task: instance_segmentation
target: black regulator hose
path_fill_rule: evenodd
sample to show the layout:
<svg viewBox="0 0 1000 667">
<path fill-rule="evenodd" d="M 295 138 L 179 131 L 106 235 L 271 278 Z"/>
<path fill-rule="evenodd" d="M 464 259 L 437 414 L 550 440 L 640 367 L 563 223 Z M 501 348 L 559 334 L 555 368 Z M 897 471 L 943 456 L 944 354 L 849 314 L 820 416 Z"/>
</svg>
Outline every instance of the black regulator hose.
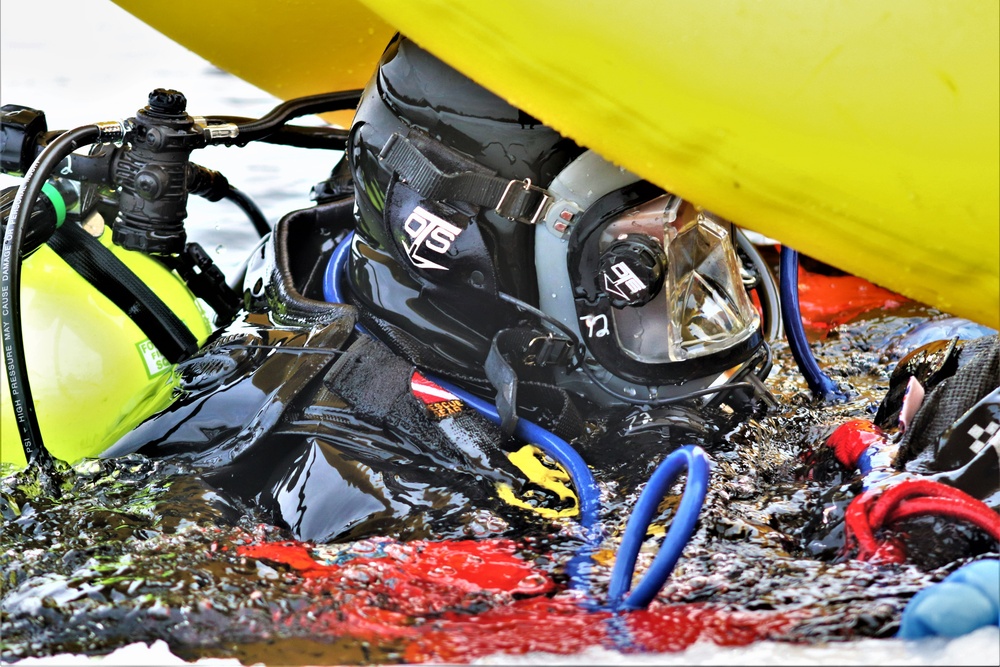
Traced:
<svg viewBox="0 0 1000 667">
<path fill-rule="evenodd" d="M 31 164 L 15 197 L 3 239 L 2 253 L 0 257 L 0 318 L 6 372 L 12 407 L 28 466 L 35 466 L 48 475 L 54 473 L 54 461 L 43 443 L 28 379 L 21 326 L 20 287 L 21 250 L 26 227 L 35 203 L 38 199 L 49 175 L 66 157 L 79 148 L 100 141 L 103 129 L 96 124 L 84 126 L 65 132 L 47 146 Z"/>
<path fill-rule="evenodd" d="M 229 201 L 237 205 L 244 213 L 252 223 L 260 238 L 262 238 L 272 230 L 263 213 L 256 203 L 248 196 L 240 190 L 230 185 L 224 197 Z"/>
<path fill-rule="evenodd" d="M 758 273 L 759 281 L 756 288 L 764 314 L 763 323 L 765 339 L 769 342 L 774 342 L 780 340 L 784 337 L 783 322 L 780 307 L 780 291 L 773 274 L 770 268 L 758 249 L 741 230 L 737 229 L 735 236 L 737 245 L 748 257 Z"/>
<path fill-rule="evenodd" d="M 291 119 L 313 114 L 355 109 L 361 98 L 362 90 L 349 90 L 332 93 L 326 93 L 289 100 L 277 106 L 260 119 L 243 124 L 238 124 L 238 134 L 234 137 L 224 139 L 218 143 L 245 145 L 252 141 L 257 141 L 277 131 Z M 209 117 L 208 121 L 223 120 Z"/>
<path fill-rule="evenodd" d="M 258 140 L 265 143 L 308 149 L 334 150 L 343 151 L 346 147 L 349 131 L 344 129 L 333 127 L 286 125 Z M 211 116 L 207 121 L 219 123 L 231 123 L 239 126 L 257 121 L 249 117 L 224 115 L 222 116 Z"/>
</svg>

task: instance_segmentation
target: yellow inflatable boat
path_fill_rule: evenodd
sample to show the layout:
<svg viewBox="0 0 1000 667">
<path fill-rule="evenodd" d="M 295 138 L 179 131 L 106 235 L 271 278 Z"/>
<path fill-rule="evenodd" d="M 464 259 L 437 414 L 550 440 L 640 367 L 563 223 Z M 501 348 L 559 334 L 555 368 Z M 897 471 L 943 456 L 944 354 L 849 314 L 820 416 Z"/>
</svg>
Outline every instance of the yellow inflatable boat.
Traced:
<svg viewBox="0 0 1000 667">
<path fill-rule="evenodd" d="M 977 0 L 771 0 L 764 2 L 717 0 L 587 2 L 510 0 L 500 3 L 429 0 L 417 3 L 394 0 L 274 0 L 201 2 L 176 0 L 168 6 L 136 0 L 115 0 L 124 8 L 213 63 L 282 98 L 362 86 L 394 29 L 405 32 L 446 61 L 568 135 L 660 185 L 806 253 L 922 301 L 997 328 L 1000 322 L 1000 3 Z"/>
</svg>

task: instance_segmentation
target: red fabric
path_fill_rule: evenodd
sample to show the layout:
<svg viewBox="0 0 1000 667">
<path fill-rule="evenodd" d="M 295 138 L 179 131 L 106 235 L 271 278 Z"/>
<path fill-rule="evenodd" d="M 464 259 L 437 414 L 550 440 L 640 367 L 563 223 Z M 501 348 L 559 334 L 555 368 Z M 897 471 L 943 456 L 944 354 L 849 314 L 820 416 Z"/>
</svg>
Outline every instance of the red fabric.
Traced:
<svg viewBox="0 0 1000 667">
<path fill-rule="evenodd" d="M 858 459 L 870 446 L 885 443 L 887 438 L 882 430 L 867 420 L 860 419 L 846 422 L 837 428 L 827 439 L 826 444 L 833 448 L 836 457 L 840 463 L 849 468 L 856 468 Z"/>
<path fill-rule="evenodd" d="M 589 646 L 609 646 L 625 651 L 662 652 L 683 650 L 700 640 L 728 646 L 741 646 L 779 635 L 795 620 L 807 615 L 769 612 L 735 612 L 702 603 L 668 605 L 653 603 L 649 609 L 630 612 L 616 617 L 608 612 L 586 612 L 575 601 L 564 599 L 532 598 L 496 608 L 476 616 L 450 615 L 435 624 L 436 628 L 410 644 L 404 654 L 406 661 L 460 664 L 495 653 L 517 655 L 533 652 L 574 654 Z"/>
<path fill-rule="evenodd" d="M 800 266 L 798 274 L 799 280 L 799 303 L 803 325 L 809 331 L 825 335 L 830 329 L 847 322 L 868 311 L 876 309 L 892 309 L 898 307 L 907 300 L 905 297 L 875 285 L 864 279 L 852 275 L 832 276 L 809 272 Z"/>
<path fill-rule="evenodd" d="M 794 622 L 809 617 L 810 613 L 738 612 L 706 604 L 667 605 L 654 602 L 649 609 L 619 615 L 586 609 L 574 593 L 556 593 L 552 577 L 518 556 L 516 543 L 509 540 L 398 543 L 387 540 L 373 541 L 373 558 L 351 554 L 338 564 L 316 562 L 307 543 L 285 542 L 240 546 L 239 554 L 291 567 L 297 580 L 292 589 L 307 594 L 310 604 L 274 612 L 283 623 L 317 636 L 398 642 L 404 662 L 465 663 L 495 653 L 516 655 L 539 651 L 570 655 L 595 646 L 641 651 L 678 651 L 702 639 L 724 645 L 744 645 L 781 635 Z"/>
</svg>

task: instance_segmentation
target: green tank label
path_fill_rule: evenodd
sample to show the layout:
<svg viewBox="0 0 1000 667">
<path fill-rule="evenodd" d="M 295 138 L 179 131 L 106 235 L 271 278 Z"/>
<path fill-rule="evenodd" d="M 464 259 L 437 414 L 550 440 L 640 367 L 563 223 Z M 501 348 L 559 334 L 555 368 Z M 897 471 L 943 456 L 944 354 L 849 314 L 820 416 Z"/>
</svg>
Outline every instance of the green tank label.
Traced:
<svg viewBox="0 0 1000 667">
<path fill-rule="evenodd" d="M 171 365 L 167 359 L 162 355 L 152 342 L 147 339 L 135 344 L 144 362 L 147 374 L 150 379 L 170 369 Z"/>
</svg>

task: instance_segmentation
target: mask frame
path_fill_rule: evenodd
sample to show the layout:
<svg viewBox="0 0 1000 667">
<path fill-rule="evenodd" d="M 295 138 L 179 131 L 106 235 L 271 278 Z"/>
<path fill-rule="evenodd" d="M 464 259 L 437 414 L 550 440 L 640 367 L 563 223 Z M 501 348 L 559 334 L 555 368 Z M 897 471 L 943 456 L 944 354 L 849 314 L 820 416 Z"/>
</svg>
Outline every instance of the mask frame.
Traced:
<svg viewBox="0 0 1000 667">
<path fill-rule="evenodd" d="M 666 194 L 662 189 L 608 162 L 590 150 L 569 164 L 547 188 L 556 201 L 543 222 L 536 227 L 535 263 L 538 280 L 540 309 L 578 335 L 583 353 L 576 370 L 566 373 L 561 384 L 600 403 L 662 404 L 672 402 L 726 383 L 744 380 L 749 375 L 765 376 L 770 366 L 770 356 L 757 319 L 730 345 L 701 357 L 657 362 L 643 362 L 621 348 L 610 299 L 597 282 L 602 246 L 597 240 L 606 225 L 638 207 Z M 568 226 L 558 224 L 568 218 L 572 221 Z M 735 257 L 735 244 L 731 237 L 729 241 Z"/>
</svg>

